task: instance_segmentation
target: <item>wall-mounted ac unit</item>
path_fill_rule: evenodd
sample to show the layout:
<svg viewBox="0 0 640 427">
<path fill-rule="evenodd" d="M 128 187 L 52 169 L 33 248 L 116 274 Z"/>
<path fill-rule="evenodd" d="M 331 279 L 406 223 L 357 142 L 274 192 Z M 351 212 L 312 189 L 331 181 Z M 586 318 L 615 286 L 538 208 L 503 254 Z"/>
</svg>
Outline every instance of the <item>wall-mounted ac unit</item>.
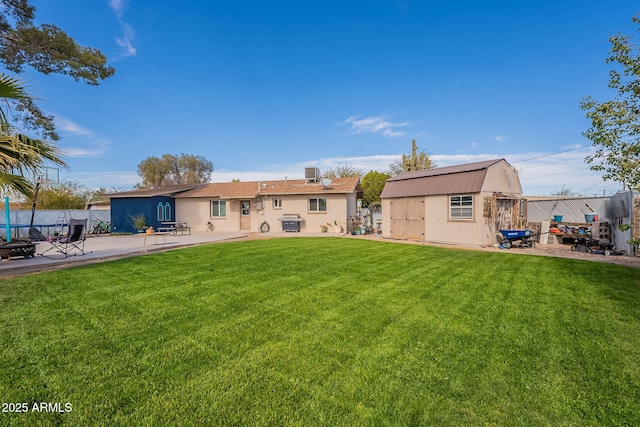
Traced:
<svg viewBox="0 0 640 427">
<path fill-rule="evenodd" d="M 321 177 L 319 168 L 305 168 L 305 181 L 308 182 L 317 182 L 319 181 Z"/>
</svg>

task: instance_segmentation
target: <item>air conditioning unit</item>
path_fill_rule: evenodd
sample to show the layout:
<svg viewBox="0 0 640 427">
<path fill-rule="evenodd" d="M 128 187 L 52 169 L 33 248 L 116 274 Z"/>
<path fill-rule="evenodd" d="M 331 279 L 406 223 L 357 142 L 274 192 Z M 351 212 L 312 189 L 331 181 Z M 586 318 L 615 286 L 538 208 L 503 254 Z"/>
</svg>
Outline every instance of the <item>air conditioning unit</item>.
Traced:
<svg viewBox="0 0 640 427">
<path fill-rule="evenodd" d="M 308 182 L 317 182 L 319 181 L 321 177 L 319 168 L 305 168 L 305 181 Z"/>
</svg>

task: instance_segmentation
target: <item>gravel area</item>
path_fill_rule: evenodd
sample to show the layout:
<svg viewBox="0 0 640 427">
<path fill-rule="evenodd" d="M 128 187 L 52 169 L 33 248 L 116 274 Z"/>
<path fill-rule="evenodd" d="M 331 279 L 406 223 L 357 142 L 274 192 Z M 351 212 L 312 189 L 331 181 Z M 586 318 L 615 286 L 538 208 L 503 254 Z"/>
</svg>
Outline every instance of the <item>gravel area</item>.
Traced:
<svg viewBox="0 0 640 427">
<path fill-rule="evenodd" d="M 536 244 L 534 248 L 520 249 L 513 248 L 508 250 L 509 252 L 543 256 L 560 257 L 586 260 L 590 261 L 607 263 L 628 266 L 636 268 L 640 268 L 640 256 L 613 255 L 607 256 L 603 255 L 572 251 L 570 245 L 540 245 Z"/>
<path fill-rule="evenodd" d="M 613 255 L 608 256 L 582 252 L 576 252 L 571 250 L 571 245 L 546 245 L 534 244 L 534 248 L 522 248 L 500 249 L 493 247 L 462 246 L 434 244 L 424 242 L 390 239 L 383 239 L 380 237 L 371 235 L 361 236 L 350 236 L 346 235 L 345 238 L 362 238 L 374 240 L 381 240 L 400 243 L 425 245 L 476 250 L 493 251 L 499 250 L 505 252 L 540 256 L 561 257 L 566 258 L 579 259 L 596 262 L 600 262 L 628 266 L 636 268 L 640 268 L 640 256 L 635 256 Z"/>
</svg>

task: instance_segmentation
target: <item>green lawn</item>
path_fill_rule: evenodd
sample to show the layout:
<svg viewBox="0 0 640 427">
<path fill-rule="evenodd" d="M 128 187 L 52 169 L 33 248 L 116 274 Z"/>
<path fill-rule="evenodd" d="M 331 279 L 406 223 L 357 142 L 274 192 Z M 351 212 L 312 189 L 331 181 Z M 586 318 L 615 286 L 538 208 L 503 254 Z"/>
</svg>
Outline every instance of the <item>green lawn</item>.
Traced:
<svg viewBox="0 0 640 427">
<path fill-rule="evenodd" d="M 586 261 L 515 255 L 503 251 L 481 252 L 334 238 L 296 238 L 214 244 L 0 281 L 0 393 L 6 411 L 11 403 L 26 403 L 30 413 L 0 413 L 0 425 L 266 425 L 521 425 L 578 426 L 601 425 L 637 425 L 640 421 L 640 270 Z M 71 404 L 72 412 L 38 413 L 31 409 L 41 403 Z"/>
</svg>

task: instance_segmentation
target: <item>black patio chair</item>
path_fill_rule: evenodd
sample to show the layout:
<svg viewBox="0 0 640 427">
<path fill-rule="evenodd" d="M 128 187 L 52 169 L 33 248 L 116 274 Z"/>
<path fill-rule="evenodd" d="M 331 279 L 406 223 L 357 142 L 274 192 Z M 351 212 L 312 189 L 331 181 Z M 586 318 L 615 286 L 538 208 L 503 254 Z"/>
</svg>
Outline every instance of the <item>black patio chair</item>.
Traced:
<svg viewBox="0 0 640 427">
<path fill-rule="evenodd" d="M 68 230 L 66 235 L 58 236 L 47 236 L 47 242 L 51 243 L 52 246 L 40 254 L 46 257 L 45 253 L 54 250 L 64 255 L 65 258 L 69 256 L 81 255 L 85 255 L 84 247 L 87 224 L 87 219 L 70 219 L 68 225 Z"/>
</svg>

